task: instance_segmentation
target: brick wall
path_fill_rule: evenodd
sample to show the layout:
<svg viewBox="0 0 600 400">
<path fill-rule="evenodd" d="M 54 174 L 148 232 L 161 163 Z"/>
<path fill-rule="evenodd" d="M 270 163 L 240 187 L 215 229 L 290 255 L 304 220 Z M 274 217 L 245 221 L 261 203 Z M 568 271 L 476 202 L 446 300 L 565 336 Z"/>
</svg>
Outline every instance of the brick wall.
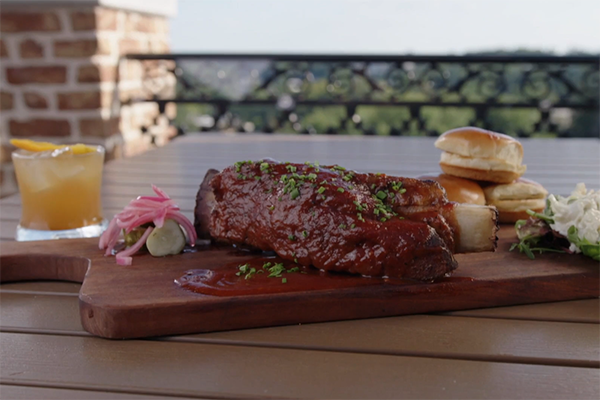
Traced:
<svg viewBox="0 0 600 400">
<path fill-rule="evenodd" d="M 164 53 L 169 51 L 168 36 L 168 21 L 166 17 L 103 7 L 70 7 L 66 8 L 13 7 L 0 11 L 0 143 L 2 147 L 3 183 L 0 193 L 4 195 L 10 190 L 10 165 L 7 158 L 10 148 L 6 145 L 10 138 L 28 138 L 48 140 L 58 143 L 79 142 L 101 144 L 105 146 L 109 158 L 136 154 L 146 150 L 155 144 L 162 145 L 175 133 L 168 125 L 161 122 L 145 135 L 140 128 L 149 120 L 153 121 L 158 115 L 157 104 L 127 104 L 129 99 L 140 94 L 148 83 L 143 77 L 153 75 L 162 79 L 163 90 L 174 91 L 175 80 L 171 75 L 161 72 L 162 66 L 151 62 L 123 61 L 120 56 L 127 53 Z"/>
</svg>

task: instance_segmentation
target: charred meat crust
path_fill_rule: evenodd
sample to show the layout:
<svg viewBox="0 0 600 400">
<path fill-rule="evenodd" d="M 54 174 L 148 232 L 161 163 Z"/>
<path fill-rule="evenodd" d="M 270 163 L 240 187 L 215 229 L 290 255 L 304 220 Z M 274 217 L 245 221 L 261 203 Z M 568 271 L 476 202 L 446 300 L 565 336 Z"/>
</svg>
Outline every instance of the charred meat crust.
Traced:
<svg viewBox="0 0 600 400">
<path fill-rule="evenodd" d="M 199 240 L 200 239 L 208 240 L 211 239 L 209 229 L 210 215 L 215 203 L 214 191 L 210 185 L 210 181 L 220 172 L 215 169 L 209 169 L 205 175 L 196 197 L 196 205 L 194 211 L 194 226 Z"/>
</svg>

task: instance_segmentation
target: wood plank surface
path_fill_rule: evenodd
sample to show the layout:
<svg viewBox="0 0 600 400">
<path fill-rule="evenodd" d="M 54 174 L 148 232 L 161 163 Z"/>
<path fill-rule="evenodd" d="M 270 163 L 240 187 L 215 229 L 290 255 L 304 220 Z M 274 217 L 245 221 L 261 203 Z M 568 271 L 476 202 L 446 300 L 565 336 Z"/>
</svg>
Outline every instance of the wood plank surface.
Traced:
<svg viewBox="0 0 600 400">
<path fill-rule="evenodd" d="M 357 398 L 554 398 L 591 399 L 599 396 L 600 376 L 597 369 L 438 359 L 411 357 L 253 347 L 153 341 L 109 341 L 97 338 L 3 333 L 0 337 L 0 353 L 4 365 L 0 377 L 5 384 L 62 386 L 78 389 L 83 385 L 90 389 L 187 396 L 228 397 L 250 396 L 263 398 L 284 397 Z"/>
<path fill-rule="evenodd" d="M 446 315 L 489 318 L 516 319 L 540 321 L 573 322 L 587 323 L 596 324 L 600 324 L 600 302 L 597 298 L 590 300 L 582 300 L 563 302 L 528 305 L 505 307 L 500 307 L 472 310 L 450 312 Z"/>
<path fill-rule="evenodd" d="M 183 290 L 172 282 L 199 265 L 215 270 L 231 264 L 237 265 L 252 261 L 258 256 L 233 254 L 230 249 L 206 250 L 164 258 L 136 255 L 134 267 L 125 268 L 117 265 L 112 257 L 104 257 L 97 247 L 97 239 L 15 243 L 2 246 L 2 282 L 36 279 L 62 279 L 80 281 L 86 276 L 79 295 L 83 327 L 95 335 L 110 338 L 132 338 L 176 334 L 219 331 L 234 329 L 354 319 L 478 308 L 598 297 L 598 269 L 593 261 L 580 255 L 547 255 L 531 260 L 518 253 L 508 253 L 507 234 L 500 233 L 501 241 L 496 252 L 456 255 L 459 267 L 447 282 L 393 285 L 380 280 L 369 286 L 354 286 L 333 290 L 326 288 L 256 295 L 225 297 L 201 295 Z M 293 305 L 295 310 L 283 312 L 281 308 Z"/>
<path fill-rule="evenodd" d="M 104 391 L 83 390 L 63 389 L 47 387 L 40 387 L 13 385 L 0 385 L 0 397 L 4 400 L 99 400 L 112 400 L 116 399 L 123 400 L 140 400 L 145 399 L 149 400 L 170 399 L 192 399 L 192 397 L 178 397 L 164 396 L 149 394 L 133 394 L 122 392 L 110 392 Z M 193 398 L 200 399 L 198 396 Z"/>
<path fill-rule="evenodd" d="M 25 282 L 0 285 L 1 398 L 258 398 L 281 397 L 376 398 L 572 398 L 597 399 L 600 395 L 599 353 L 600 299 L 595 299 L 460 311 L 430 315 L 419 315 L 166 337 L 156 340 L 117 342 L 90 337 L 82 330 L 78 312 L 79 284 L 63 282 Z M 178 138 L 169 145 L 132 158 L 112 161 L 106 165 L 103 184 L 104 214 L 111 216 L 137 195 L 151 194 L 150 183 L 157 183 L 181 204 L 190 219 L 196 192 L 207 168 L 221 168 L 236 161 L 269 157 L 294 161 L 317 160 L 324 164 L 336 163 L 356 170 L 414 177 L 439 170 L 440 151 L 433 146 L 434 138 L 391 137 L 199 134 Z M 568 195 L 579 181 L 591 188 L 600 188 L 600 139 L 520 139 L 525 150 L 526 177 L 542 183 L 551 193 Z M 12 240 L 20 214 L 19 195 L 0 200 L 0 241 Z"/>
<path fill-rule="evenodd" d="M 136 197 L 122 197 L 117 199 L 113 198 L 110 198 L 105 202 L 109 204 L 103 204 L 103 215 L 107 218 L 111 218 L 116 214 L 122 211 L 125 206 Z M 21 206 L 16 204 L 8 204 L 4 206 L 4 210 L 11 213 L 2 221 L 7 223 L 13 221 L 18 222 L 21 210 Z M 193 210 L 194 206 L 192 200 L 190 200 L 183 202 L 179 202 L 179 206 L 182 207 L 181 212 L 188 218 L 194 219 Z"/>
<path fill-rule="evenodd" d="M 57 281 L 27 281 L 25 282 L 8 282 L 0 284 L 0 293 L 6 293 L 29 294 L 38 295 L 53 294 L 61 296 L 67 295 L 70 296 L 77 296 L 81 287 L 80 283 Z"/>
<path fill-rule="evenodd" d="M 595 368 L 600 367 L 600 349 L 598 345 L 600 327 L 595 324 L 586 324 L 520 321 L 497 319 L 492 320 L 433 315 L 418 315 L 401 318 L 385 318 L 283 327 L 168 337 L 168 341 L 240 345 L 361 353 L 406 355 L 423 357 L 504 362 L 531 364 L 573 366 Z M 4 305 L 0 317 L 0 328 L 3 332 L 36 333 L 46 333 L 87 336 L 80 323 L 78 299 L 72 296 L 36 295 L 1 293 L 0 299 Z M 548 348 L 546 341 L 565 344 Z M 540 335 L 544 336 L 545 341 L 538 340 Z M 335 332 L 346 332 L 342 337 Z"/>
<path fill-rule="evenodd" d="M 411 177 L 440 170 L 438 164 L 440 151 L 434 147 L 432 138 L 386 138 L 340 137 L 333 138 L 275 135 L 266 137 L 254 135 L 227 136 L 207 134 L 187 137 L 177 140 L 169 146 L 151 151 L 131 159 L 116 160 L 106 165 L 103 194 L 105 214 L 111 216 L 135 196 L 151 193 L 150 184 L 154 183 L 162 186 L 188 212 L 193 210 L 195 194 L 206 170 L 211 167 L 222 168 L 240 159 L 257 158 L 269 156 L 300 161 L 317 158 L 364 171 L 405 175 Z M 566 194 L 572 191 L 576 182 L 584 182 L 591 187 L 600 187 L 600 141 L 583 139 L 554 141 L 539 139 L 528 140 L 524 139 L 525 161 L 530 163 L 526 177 L 541 182 L 551 193 Z M 0 240 L 11 240 L 21 210 L 10 206 L 20 204 L 19 196 L 12 196 L 0 201 Z"/>
</svg>

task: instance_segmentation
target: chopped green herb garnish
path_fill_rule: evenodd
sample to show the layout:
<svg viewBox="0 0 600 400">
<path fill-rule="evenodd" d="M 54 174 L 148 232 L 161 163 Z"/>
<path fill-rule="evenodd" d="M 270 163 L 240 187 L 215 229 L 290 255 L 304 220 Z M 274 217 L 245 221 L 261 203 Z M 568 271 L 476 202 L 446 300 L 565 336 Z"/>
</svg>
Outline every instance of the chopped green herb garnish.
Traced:
<svg viewBox="0 0 600 400">
<path fill-rule="evenodd" d="M 366 210 L 367 206 L 366 204 L 362 205 L 358 201 L 354 201 L 352 202 L 356 205 L 356 209 L 359 211 L 363 211 Z"/>
<path fill-rule="evenodd" d="M 293 200 L 297 198 L 300 194 L 299 190 L 297 189 L 299 188 L 294 188 L 290 194 L 291 199 Z"/>
<path fill-rule="evenodd" d="M 304 238 L 308 237 L 308 233 L 305 229 L 303 232 L 302 230 L 302 234 Z"/>
<path fill-rule="evenodd" d="M 255 267 L 250 268 L 249 264 L 246 264 L 242 265 L 237 266 L 239 270 L 236 274 L 236 276 L 240 276 L 244 275 L 244 279 L 250 279 L 257 271 Z"/>
<path fill-rule="evenodd" d="M 283 263 L 277 263 L 268 269 L 269 274 L 268 277 L 281 277 L 281 274 L 286 271 L 285 270 Z"/>
<path fill-rule="evenodd" d="M 380 199 L 381 200 L 385 200 L 387 198 L 387 194 L 383 191 L 379 191 L 376 193 L 376 197 Z"/>
<path fill-rule="evenodd" d="M 357 226 L 355 224 L 351 224 L 350 228 L 353 229 Z"/>
<path fill-rule="evenodd" d="M 238 276 L 243 275 L 241 274 L 246 274 L 248 272 L 249 264 L 245 264 L 243 265 L 239 265 L 238 267 L 239 271 L 235 274 Z"/>
<path fill-rule="evenodd" d="M 272 205 L 267 208 L 271 211 L 273 211 L 275 207 L 276 206 Z"/>
<path fill-rule="evenodd" d="M 252 161 L 237 161 L 239 162 L 235 162 L 234 164 L 236 171 L 236 172 L 240 172 L 241 169 L 243 165 L 247 163 L 252 164 Z"/>
<path fill-rule="evenodd" d="M 292 172 L 292 173 L 297 171 L 297 168 L 295 166 L 291 165 L 286 165 L 286 167 L 285 167 L 288 171 Z"/>
<path fill-rule="evenodd" d="M 287 283 L 287 279 L 286 278 L 282 278 L 282 283 L 285 283 L 283 284 Z"/>
<path fill-rule="evenodd" d="M 357 217 L 359 221 L 364 222 L 365 222 L 364 218 L 363 218 L 361 213 L 359 213 L 361 212 L 357 213 Z"/>
<path fill-rule="evenodd" d="M 343 188 L 339 187 L 338 187 L 337 191 L 341 193 L 344 193 L 345 191 Z"/>
<path fill-rule="evenodd" d="M 317 189 L 317 193 L 321 194 L 325 192 L 326 188 L 324 186 L 320 186 L 318 190 Z"/>
<path fill-rule="evenodd" d="M 289 240 L 293 241 L 297 238 L 292 234 L 290 234 L 288 237 Z"/>
<path fill-rule="evenodd" d="M 346 229 L 347 226 L 344 224 L 340 224 L 339 227 L 341 229 Z"/>
<path fill-rule="evenodd" d="M 249 272 L 245 275 L 244 279 L 248 279 L 252 277 L 256 272 L 256 268 L 252 267 L 254 268 L 251 268 Z"/>
<path fill-rule="evenodd" d="M 393 190 L 397 192 L 400 191 L 400 190 L 402 186 L 402 182 L 392 182 L 392 184 L 391 185 Z"/>
</svg>

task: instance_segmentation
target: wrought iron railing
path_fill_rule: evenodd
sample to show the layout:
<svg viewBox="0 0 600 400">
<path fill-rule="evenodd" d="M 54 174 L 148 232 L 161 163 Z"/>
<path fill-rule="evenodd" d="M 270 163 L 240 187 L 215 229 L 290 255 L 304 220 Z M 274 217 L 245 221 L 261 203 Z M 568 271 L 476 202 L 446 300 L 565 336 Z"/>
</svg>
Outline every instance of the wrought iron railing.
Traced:
<svg viewBox="0 0 600 400">
<path fill-rule="evenodd" d="M 444 130 L 463 125 L 472 125 L 503 132 L 516 136 L 548 135 L 562 137 L 599 137 L 599 58 L 590 56 L 382 56 L 266 55 L 232 55 L 178 54 L 160 55 L 136 54 L 125 57 L 126 62 L 140 62 L 146 73 L 143 90 L 129 101 L 156 102 L 163 113 L 169 103 L 178 103 L 178 115 L 172 122 L 178 126 L 180 132 L 227 130 L 242 132 L 270 132 L 375 134 L 392 135 L 438 135 Z"/>
</svg>

